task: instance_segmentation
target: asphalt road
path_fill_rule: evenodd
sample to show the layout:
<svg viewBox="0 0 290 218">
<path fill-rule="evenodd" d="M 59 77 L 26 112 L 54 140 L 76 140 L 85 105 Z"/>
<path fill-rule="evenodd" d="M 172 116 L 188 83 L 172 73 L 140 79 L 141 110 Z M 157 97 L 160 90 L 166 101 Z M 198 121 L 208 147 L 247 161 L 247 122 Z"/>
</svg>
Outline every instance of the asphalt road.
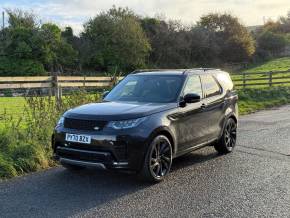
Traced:
<svg viewBox="0 0 290 218">
<path fill-rule="evenodd" d="M 7 182 L 0 183 L 0 217 L 132 217 L 290 217 L 290 155 L 290 114 L 290 105 L 278 109 L 260 112 L 255 114 L 240 117 L 238 145 L 234 153 L 224 156 L 218 156 L 213 148 L 209 147 L 192 153 L 184 157 L 179 158 L 174 161 L 172 172 L 164 182 L 153 185 L 141 183 L 134 176 L 118 173 L 88 170 L 73 174 L 60 167 L 14 179 Z"/>
</svg>

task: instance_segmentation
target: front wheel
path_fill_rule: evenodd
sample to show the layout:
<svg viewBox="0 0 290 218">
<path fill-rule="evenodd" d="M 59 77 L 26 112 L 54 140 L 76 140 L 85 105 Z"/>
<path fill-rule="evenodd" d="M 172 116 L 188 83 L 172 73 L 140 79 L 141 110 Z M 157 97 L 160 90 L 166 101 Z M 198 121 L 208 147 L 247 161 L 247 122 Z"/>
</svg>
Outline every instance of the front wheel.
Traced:
<svg viewBox="0 0 290 218">
<path fill-rule="evenodd" d="M 141 171 L 141 175 L 142 179 L 151 182 L 159 182 L 163 180 L 165 176 L 169 173 L 171 167 L 172 161 L 172 146 L 169 140 L 166 136 L 160 135 L 156 137 L 155 137 L 151 143 L 147 152 L 144 163 L 143 168 Z"/>
<path fill-rule="evenodd" d="M 232 152 L 236 144 L 237 132 L 237 124 L 234 119 L 230 118 L 226 121 L 226 122 L 224 130 L 222 135 L 220 139 L 214 146 L 217 152 L 221 154 L 226 154 Z"/>
</svg>

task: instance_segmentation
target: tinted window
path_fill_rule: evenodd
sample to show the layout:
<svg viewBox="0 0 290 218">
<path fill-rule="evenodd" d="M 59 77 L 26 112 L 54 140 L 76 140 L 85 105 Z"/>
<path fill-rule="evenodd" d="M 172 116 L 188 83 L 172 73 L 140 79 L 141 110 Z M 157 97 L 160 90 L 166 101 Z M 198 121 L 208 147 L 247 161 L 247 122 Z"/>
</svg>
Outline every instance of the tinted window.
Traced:
<svg viewBox="0 0 290 218">
<path fill-rule="evenodd" d="M 105 97 L 104 101 L 113 101 L 146 102 L 165 103 L 172 102 L 176 102 L 182 86 L 183 82 L 183 77 L 177 76 L 148 75 L 130 75 L 124 79 Z"/>
<path fill-rule="evenodd" d="M 184 95 L 188 94 L 189 93 L 193 93 L 198 94 L 202 99 L 202 89 L 201 85 L 200 78 L 199 76 L 190 76 L 188 80 L 187 81 L 186 85 L 184 89 Z"/>
<path fill-rule="evenodd" d="M 215 96 L 221 94 L 221 89 L 217 82 L 216 81 L 213 77 L 214 76 L 208 75 L 203 75 L 202 77 L 202 81 L 203 87 L 205 91 L 206 97 L 210 97 Z"/>
</svg>

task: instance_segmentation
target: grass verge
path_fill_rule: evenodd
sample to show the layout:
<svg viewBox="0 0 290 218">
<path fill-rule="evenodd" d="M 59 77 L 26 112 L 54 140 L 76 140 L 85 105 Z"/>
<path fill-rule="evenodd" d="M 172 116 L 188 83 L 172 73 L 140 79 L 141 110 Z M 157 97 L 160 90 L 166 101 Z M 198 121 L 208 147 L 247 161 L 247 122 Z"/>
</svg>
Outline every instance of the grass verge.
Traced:
<svg viewBox="0 0 290 218">
<path fill-rule="evenodd" d="M 290 103 L 290 87 L 271 87 L 273 88 L 253 89 L 238 90 L 239 96 L 239 111 L 241 115 L 247 114 L 255 112 L 259 110 L 265 109 L 277 106 L 285 105 Z"/>
</svg>

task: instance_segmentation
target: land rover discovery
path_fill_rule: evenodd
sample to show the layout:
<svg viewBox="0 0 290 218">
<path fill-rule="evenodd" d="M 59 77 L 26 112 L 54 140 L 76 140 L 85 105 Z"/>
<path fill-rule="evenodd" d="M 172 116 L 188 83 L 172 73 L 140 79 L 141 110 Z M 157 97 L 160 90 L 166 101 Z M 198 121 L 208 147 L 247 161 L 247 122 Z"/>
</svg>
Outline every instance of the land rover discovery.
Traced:
<svg viewBox="0 0 290 218">
<path fill-rule="evenodd" d="M 109 93 L 105 93 L 102 103 L 90 103 L 67 111 L 60 119 L 56 126 L 52 139 L 52 146 L 55 159 L 68 169 L 81 169 L 85 167 L 94 167 L 106 169 L 116 169 L 136 172 L 148 181 L 160 182 L 169 173 L 172 163 L 172 159 L 203 147 L 213 145 L 218 153 L 225 154 L 233 151 L 236 143 L 237 131 L 238 109 L 237 102 L 238 98 L 229 74 L 217 69 L 205 69 L 172 70 L 138 70 L 128 75 L 113 88 Z"/>
</svg>

